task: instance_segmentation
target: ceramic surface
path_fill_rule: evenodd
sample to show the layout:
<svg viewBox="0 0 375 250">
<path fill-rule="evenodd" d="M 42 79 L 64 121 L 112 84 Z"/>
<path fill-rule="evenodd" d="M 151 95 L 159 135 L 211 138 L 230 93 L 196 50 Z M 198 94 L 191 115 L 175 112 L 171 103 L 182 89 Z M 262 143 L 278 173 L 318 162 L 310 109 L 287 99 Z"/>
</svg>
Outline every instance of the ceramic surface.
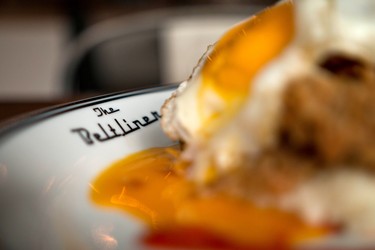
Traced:
<svg viewBox="0 0 375 250">
<path fill-rule="evenodd" d="M 174 88 L 171 86 L 134 92 L 115 94 L 79 102 L 54 109 L 20 121 L 3 130 L 0 135 L 0 249 L 143 249 L 137 238 L 145 227 L 137 219 L 112 209 L 99 208 L 89 200 L 90 182 L 111 163 L 132 153 L 149 147 L 169 145 L 173 143 L 162 132 L 160 126 L 160 108 L 165 99 L 169 97 Z"/>
</svg>

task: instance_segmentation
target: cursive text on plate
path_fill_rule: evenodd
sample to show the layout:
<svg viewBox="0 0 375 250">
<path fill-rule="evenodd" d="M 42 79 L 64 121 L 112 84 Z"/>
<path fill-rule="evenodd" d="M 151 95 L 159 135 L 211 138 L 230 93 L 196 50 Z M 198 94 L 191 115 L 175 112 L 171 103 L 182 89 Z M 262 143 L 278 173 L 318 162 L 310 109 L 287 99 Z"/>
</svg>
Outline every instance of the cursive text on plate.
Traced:
<svg viewBox="0 0 375 250">
<path fill-rule="evenodd" d="M 93 131 L 83 127 L 80 127 L 71 129 L 71 132 L 76 134 L 88 145 L 92 145 L 96 142 L 103 142 L 119 137 L 125 136 L 136 131 L 145 127 L 159 120 L 162 116 L 156 111 L 151 111 L 149 115 L 142 116 L 141 119 L 134 120 L 129 122 L 125 119 L 120 118 L 116 118 L 109 122 L 103 123 L 97 123 L 97 130 Z M 99 116 L 110 114 L 103 111 L 105 109 L 98 108 L 92 110 L 96 112 L 100 112 Z M 112 108 L 111 113 L 117 112 L 118 110 L 114 111 Z"/>
</svg>

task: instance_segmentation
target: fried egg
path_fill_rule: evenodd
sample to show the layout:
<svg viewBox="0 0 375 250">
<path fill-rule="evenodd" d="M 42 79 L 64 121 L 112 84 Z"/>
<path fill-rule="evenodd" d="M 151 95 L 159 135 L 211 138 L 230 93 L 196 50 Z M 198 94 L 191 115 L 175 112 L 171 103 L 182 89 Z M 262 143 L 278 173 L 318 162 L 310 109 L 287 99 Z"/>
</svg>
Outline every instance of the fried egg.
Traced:
<svg viewBox="0 0 375 250">
<path fill-rule="evenodd" d="M 375 34 L 375 2 L 371 0 L 298 0 L 294 1 L 282 1 L 232 28 L 215 44 L 209 47 L 189 79 L 183 82 L 162 108 L 163 118 L 162 123 L 164 131 L 172 138 L 184 142 L 182 158 L 192 165 L 188 177 L 203 188 L 224 189 L 234 195 L 253 200 L 259 204 L 277 206 L 282 209 L 296 212 L 310 223 L 336 222 L 343 225 L 346 231 L 359 235 L 375 235 L 375 177 L 373 173 L 375 166 L 375 134 L 375 107 L 372 100 L 375 96 L 375 46 L 373 42 Z"/>
<path fill-rule="evenodd" d="M 236 117 L 245 104 L 253 88 L 252 83 L 255 77 L 269 61 L 279 55 L 291 41 L 294 33 L 294 25 L 293 6 L 291 1 L 284 1 L 274 7 L 270 8 L 255 16 L 251 17 L 233 28 L 218 41 L 215 45 L 211 46 L 201 60 L 190 78 L 182 84 L 170 100 L 164 105 L 163 112 L 164 117 L 163 121 L 164 129 L 172 138 L 183 140 L 189 147 L 185 156 L 189 158 L 197 156 L 196 151 L 203 147 L 206 149 L 210 148 L 215 152 L 207 152 L 203 155 L 199 154 L 199 159 L 194 160 L 198 170 L 197 177 L 203 180 L 207 177 L 208 166 L 214 164 L 216 169 L 224 169 L 234 165 L 237 160 L 230 152 L 235 151 L 239 152 L 241 141 L 234 131 L 226 131 L 233 124 L 237 124 Z M 221 143 L 213 147 L 205 144 L 219 140 L 218 136 L 230 137 L 230 139 L 224 139 L 226 146 Z M 229 152 L 231 159 L 226 159 Z"/>
</svg>

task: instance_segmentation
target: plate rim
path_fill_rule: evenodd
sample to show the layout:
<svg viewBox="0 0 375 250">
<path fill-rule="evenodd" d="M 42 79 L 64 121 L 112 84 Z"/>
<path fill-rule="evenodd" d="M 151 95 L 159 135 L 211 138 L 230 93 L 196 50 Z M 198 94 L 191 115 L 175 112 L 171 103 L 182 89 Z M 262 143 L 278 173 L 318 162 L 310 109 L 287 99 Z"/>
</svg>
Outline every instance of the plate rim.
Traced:
<svg viewBox="0 0 375 250">
<path fill-rule="evenodd" d="M 74 101 L 61 104 L 54 106 L 48 107 L 44 109 L 33 111 L 26 113 L 20 117 L 5 121 L 0 124 L 0 141 L 6 136 L 37 123 L 44 120 L 69 112 L 73 111 L 90 106 L 125 98 L 146 94 L 159 92 L 176 89 L 179 85 L 173 84 L 169 85 L 164 85 L 153 87 L 149 87 L 133 90 L 127 90 L 105 94 L 95 96 Z"/>
</svg>

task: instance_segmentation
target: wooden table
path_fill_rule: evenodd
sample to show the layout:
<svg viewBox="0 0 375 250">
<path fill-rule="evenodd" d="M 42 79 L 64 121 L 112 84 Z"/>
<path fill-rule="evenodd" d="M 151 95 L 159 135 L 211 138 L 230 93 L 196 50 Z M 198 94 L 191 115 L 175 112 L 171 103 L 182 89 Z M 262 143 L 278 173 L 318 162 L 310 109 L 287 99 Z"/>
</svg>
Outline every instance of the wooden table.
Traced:
<svg viewBox="0 0 375 250">
<path fill-rule="evenodd" d="M 17 120 L 35 113 L 41 112 L 50 108 L 60 105 L 72 102 L 78 100 L 87 98 L 93 95 L 85 96 L 72 96 L 55 99 L 51 100 L 39 101 L 35 100 L 25 101 L 26 100 L 18 101 L 0 101 L 0 127 L 6 124 Z"/>
<path fill-rule="evenodd" d="M 31 112 L 38 110 L 47 108 L 51 106 L 57 105 L 61 103 L 60 101 L 45 101 L 43 102 L 39 101 L 35 102 L 35 101 L 31 102 L 19 101 L 0 101 L 0 122 L 3 122 L 11 119 L 15 119 L 20 116 L 25 115 Z"/>
</svg>

